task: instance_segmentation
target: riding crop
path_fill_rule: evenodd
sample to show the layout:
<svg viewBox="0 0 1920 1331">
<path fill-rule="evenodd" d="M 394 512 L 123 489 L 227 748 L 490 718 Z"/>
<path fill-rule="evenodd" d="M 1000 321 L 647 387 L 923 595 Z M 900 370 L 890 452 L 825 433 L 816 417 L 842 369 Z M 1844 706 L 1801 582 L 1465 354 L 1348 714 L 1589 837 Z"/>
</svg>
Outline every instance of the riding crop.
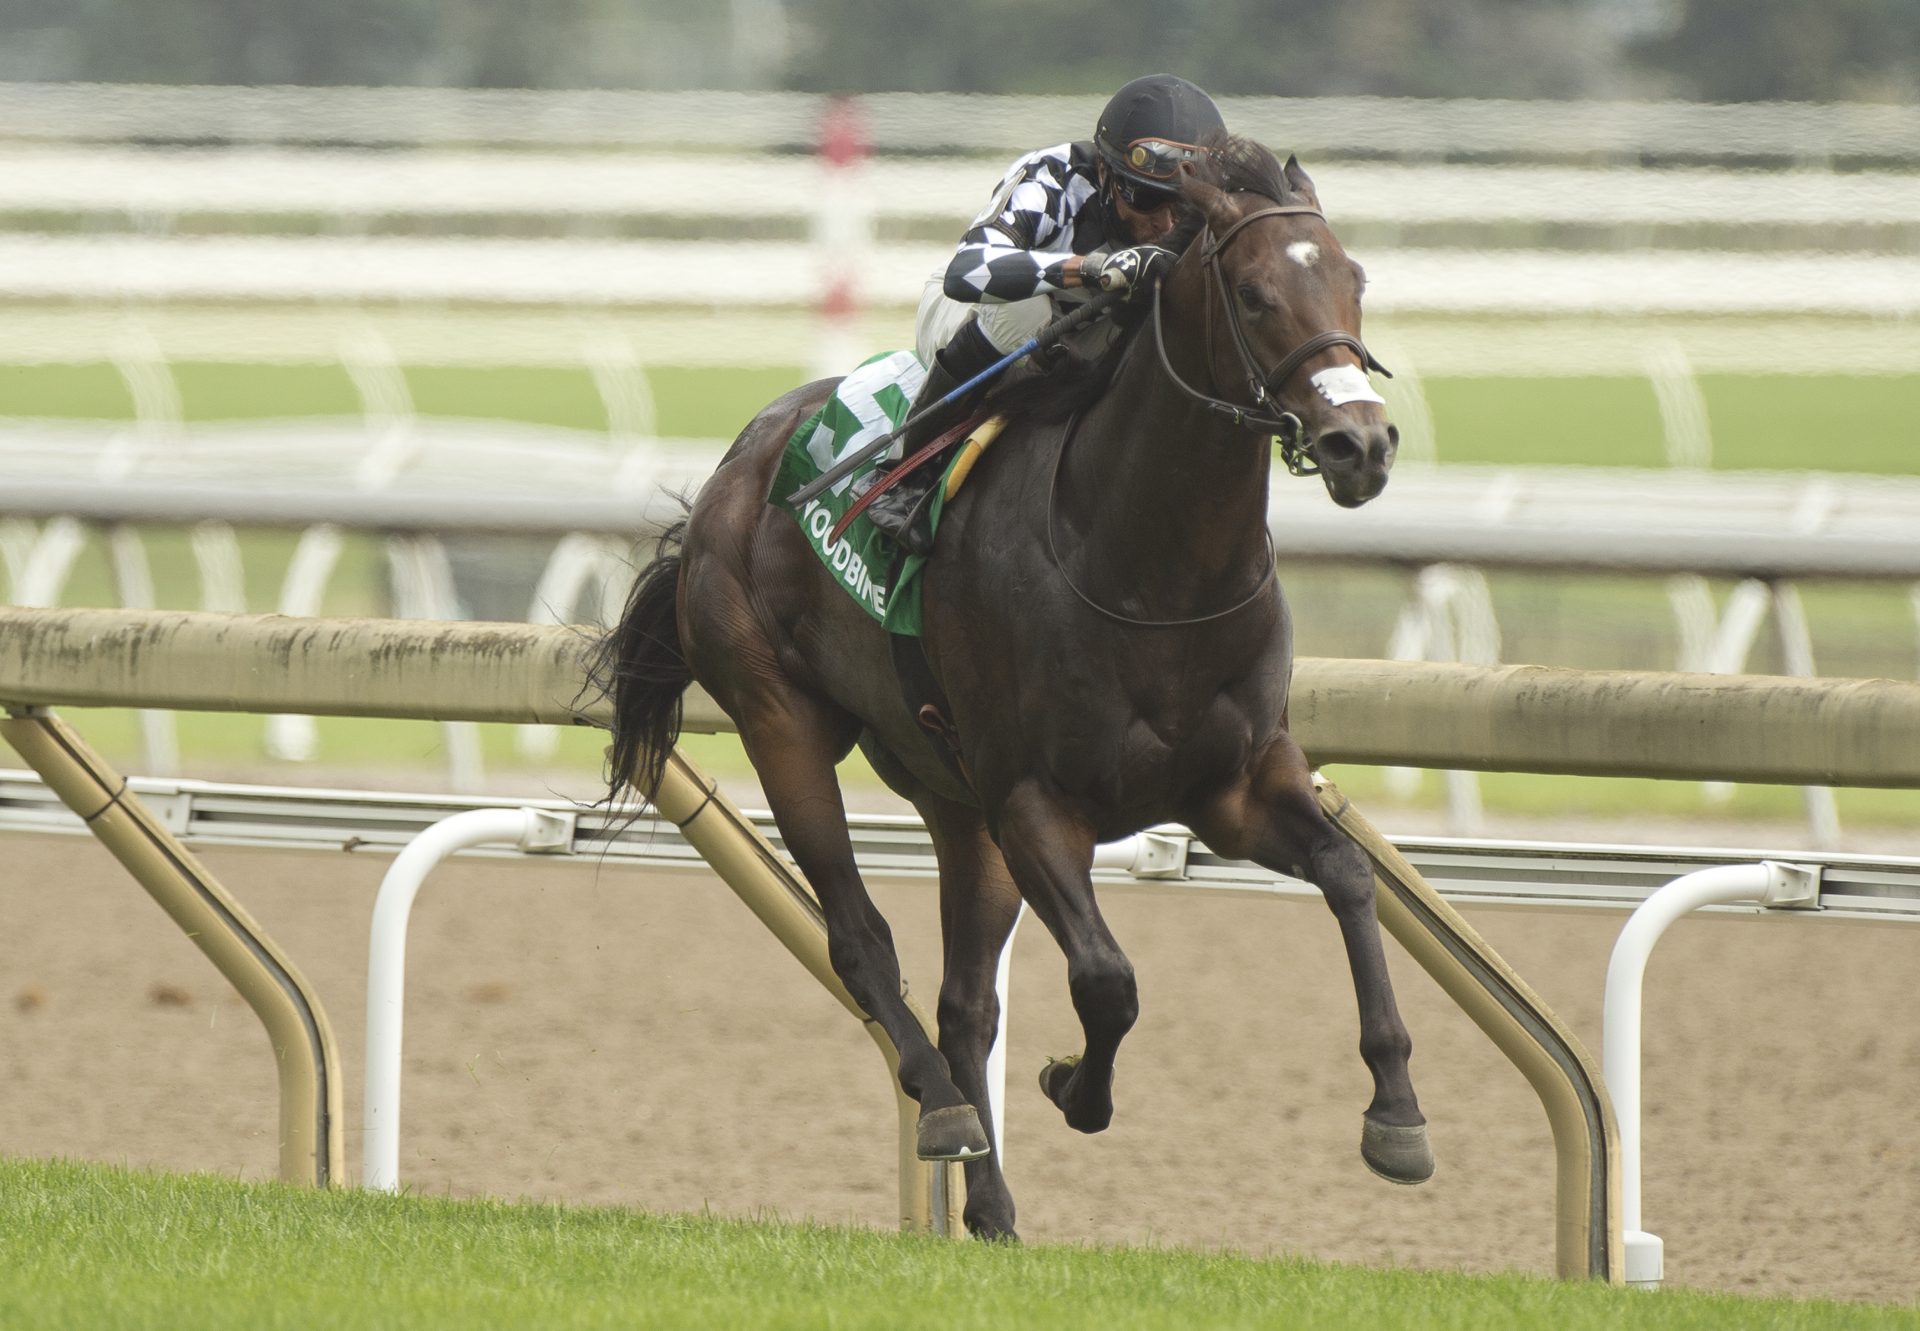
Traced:
<svg viewBox="0 0 1920 1331">
<path fill-rule="evenodd" d="M 883 436 L 843 457 L 816 478 L 787 496 L 785 504 L 796 509 L 839 482 L 868 460 L 886 450 L 899 438 L 929 417 L 962 399 L 973 390 L 999 375 L 1027 355 L 1098 317 L 1129 294 L 1125 289 L 1103 292 L 1046 325 L 1012 352 L 957 387 Z"/>
</svg>

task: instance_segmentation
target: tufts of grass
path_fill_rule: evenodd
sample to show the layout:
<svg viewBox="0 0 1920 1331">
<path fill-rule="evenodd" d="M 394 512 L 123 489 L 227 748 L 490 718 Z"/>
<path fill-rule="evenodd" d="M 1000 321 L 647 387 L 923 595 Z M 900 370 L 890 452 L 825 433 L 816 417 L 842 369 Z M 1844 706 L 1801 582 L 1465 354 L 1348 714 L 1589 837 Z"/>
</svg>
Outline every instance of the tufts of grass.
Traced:
<svg viewBox="0 0 1920 1331">
<path fill-rule="evenodd" d="M 1380 1270 L 1182 1250 L 986 1245 L 805 1224 L 299 1189 L 201 1176 L 168 1176 L 66 1162 L 0 1161 L 0 1324 L 48 1327 L 372 1327 L 711 1328 L 796 1327 L 1006 1331 L 1155 1328 L 1614 1328 L 1859 1328 L 1920 1326 L 1920 1310 L 1665 1291 L 1655 1294 L 1530 1277 Z"/>
</svg>

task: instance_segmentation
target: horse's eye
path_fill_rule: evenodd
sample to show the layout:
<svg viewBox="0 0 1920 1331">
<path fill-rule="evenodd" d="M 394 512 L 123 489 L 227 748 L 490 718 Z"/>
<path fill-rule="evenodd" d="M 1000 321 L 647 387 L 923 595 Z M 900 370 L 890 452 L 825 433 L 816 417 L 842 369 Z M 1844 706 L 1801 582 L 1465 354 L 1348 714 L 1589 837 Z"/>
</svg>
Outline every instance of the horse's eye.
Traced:
<svg viewBox="0 0 1920 1331">
<path fill-rule="evenodd" d="M 1272 305 L 1265 292 L 1256 284 L 1250 282 L 1240 284 L 1237 289 L 1237 295 L 1243 307 L 1251 314 L 1261 314 L 1271 309 Z"/>
<path fill-rule="evenodd" d="M 1358 261 L 1349 260 L 1357 283 L 1357 290 L 1363 293 L 1367 285 L 1367 278 L 1365 270 Z"/>
</svg>

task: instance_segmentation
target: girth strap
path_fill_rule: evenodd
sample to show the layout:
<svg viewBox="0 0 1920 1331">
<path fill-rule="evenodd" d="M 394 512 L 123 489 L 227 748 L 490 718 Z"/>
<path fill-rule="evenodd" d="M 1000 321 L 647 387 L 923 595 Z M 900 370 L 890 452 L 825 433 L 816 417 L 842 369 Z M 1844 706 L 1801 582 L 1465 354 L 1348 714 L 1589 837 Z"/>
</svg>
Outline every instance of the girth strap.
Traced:
<svg viewBox="0 0 1920 1331">
<path fill-rule="evenodd" d="M 889 633 L 891 658 L 902 699 L 935 753 L 947 770 L 971 790 L 972 784 L 959 750 L 958 732 L 952 721 L 952 706 L 933 673 L 921 639 L 914 635 Z M 897 584 L 906 559 L 902 551 L 895 559 L 888 580 L 890 589 Z"/>
</svg>

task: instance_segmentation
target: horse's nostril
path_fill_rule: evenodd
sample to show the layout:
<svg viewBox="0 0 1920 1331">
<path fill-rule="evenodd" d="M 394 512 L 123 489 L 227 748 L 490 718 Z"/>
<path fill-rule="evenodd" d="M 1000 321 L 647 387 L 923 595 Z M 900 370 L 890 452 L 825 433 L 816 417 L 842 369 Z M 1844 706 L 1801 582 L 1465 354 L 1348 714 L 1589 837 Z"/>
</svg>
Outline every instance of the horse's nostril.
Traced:
<svg viewBox="0 0 1920 1331">
<path fill-rule="evenodd" d="M 1400 438 L 1400 433 L 1395 425 L 1388 423 L 1387 430 L 1387 436 L 1389 447 L 1396 449 Z"/>
<path fill-rule="evenodd" d="M 1336 466 L 1352 465 L 1361 458 L 1361 448 L 1359 442 L 1350 434 L 1344 431 L 1333 431 L 1323 435 L 1316 441 L 1313 449 L 1319 462 Z"/>
</svg>

